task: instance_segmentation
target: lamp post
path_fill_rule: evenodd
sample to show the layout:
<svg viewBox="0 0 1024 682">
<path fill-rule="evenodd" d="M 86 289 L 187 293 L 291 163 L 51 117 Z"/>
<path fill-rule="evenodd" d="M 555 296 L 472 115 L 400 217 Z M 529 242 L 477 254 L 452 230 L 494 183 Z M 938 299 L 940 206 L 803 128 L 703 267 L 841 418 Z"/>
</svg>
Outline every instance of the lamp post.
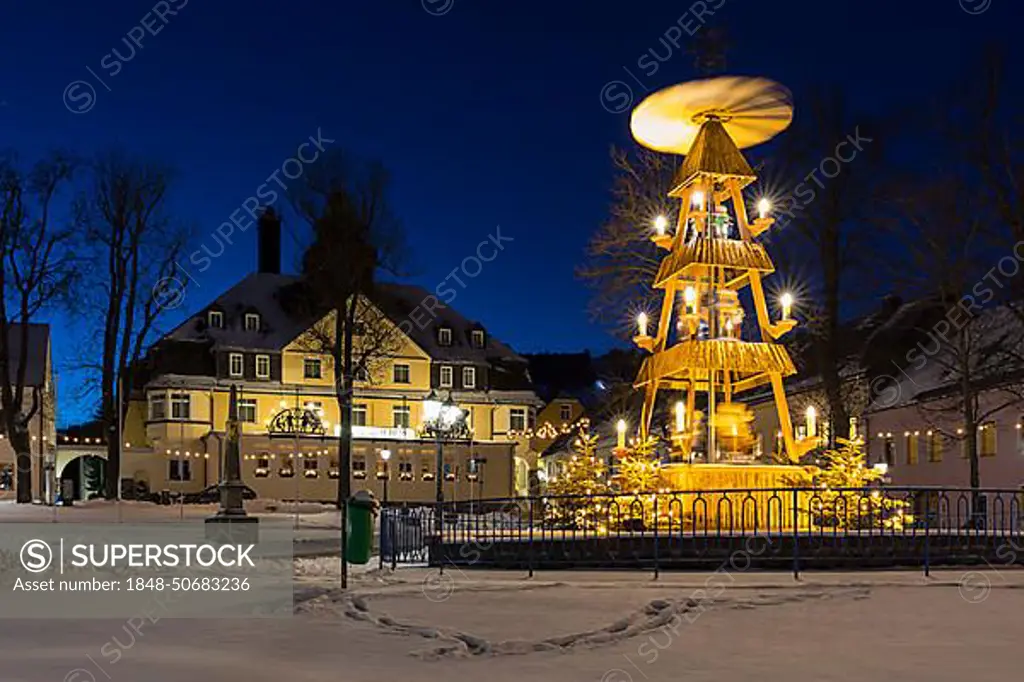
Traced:
<svg viewBox="0 0 1024 682">
<path fill-rule="evenodd" d="M 388 502 L 388 486 L 390 474 L 389 469 L 389 460 L 391 456 L 391 451 L 388 449 L 383 449 L 380 454 L 383 464 L 384 481 L 383 486 L 383 503 L 385 507 Z"/>
<path fill-rule="evenodd" d="M 434 436 L 436 445 L 436 466 L 435 481 L 436 487 L 435 530 L 440 542 L 443 526 L 442 517 L 444 500 L 443 479 L 443 441 L 447 438 L 458 438 L 464 435 L 467 430 L 465 412 L 452 401 L 450 392 L 447 399 L 442 401 L 436 392 L 432 389 L 425 399 L 423 404 L 424 416 L 424 433 Z"/>
</svg>

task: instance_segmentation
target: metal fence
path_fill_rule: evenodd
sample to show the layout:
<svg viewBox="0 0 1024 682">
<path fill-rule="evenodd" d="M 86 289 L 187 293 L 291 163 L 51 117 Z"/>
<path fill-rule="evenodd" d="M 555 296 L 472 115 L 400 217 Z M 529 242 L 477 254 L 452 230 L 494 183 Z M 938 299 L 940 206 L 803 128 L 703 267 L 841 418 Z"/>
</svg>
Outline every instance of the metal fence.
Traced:
<svg viewBox="0 0 1024 682">
<path fill-rule="evenodd" d="M 429 559 L 429 545 L 434 536 L 434 509 L 420 506 L 397 505 L 382 507 L 380 522 L 380 555 L 383 563 L 389 563 L 394 567 L 400 564 L 426 564 Z"/>
<path fill-rule="evenodd" d="M 784 488 L 662 492 L 625 495 L 546 496 L 481 500 L 472 512 L 462 504 L 444 503 L 440 528 L 433 526 L 433 509 L 424 509 L 417 526 L 421 541 L 430 548 L 430 564 L 525 569 L 583 567 L 662 569 L 711 567 L 750 547 L 752 538 L 761 538 L 760 551 L 748 558 L 754 566 L 772 569 L 898 567 L 981 563 L 1015 564 L 1024 561 L 1024 538 L 1021 534 L 1024 494 L 1018 490 L 904 487 L 841 489 Z"/>
</svg>

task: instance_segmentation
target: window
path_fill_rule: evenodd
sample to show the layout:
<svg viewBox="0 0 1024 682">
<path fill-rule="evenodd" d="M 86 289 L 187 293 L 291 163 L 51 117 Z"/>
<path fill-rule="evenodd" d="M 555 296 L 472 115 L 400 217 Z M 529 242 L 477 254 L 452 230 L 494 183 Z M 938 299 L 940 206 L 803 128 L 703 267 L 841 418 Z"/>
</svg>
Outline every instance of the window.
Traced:
<svg viewBox="0 0 1024 682">
<path fill-rule="evenodd" d="M 238 417 L 241 422 L 254 423 L 256 422 L 257 412 L 257 401 L 254 399 L 240 399 L 238 402 Z"/>
<path fill-rule="evenodd" d="M 452 387 L 453 383 L 453 367 L 446 365 L 440 366 L 439 381 L 439 385 L 442 387 Z"/>
<path fill-rule="evenodd" d="M 245 331 L 259 331 L 260 327 L 260 315 L 256 313 L 246 313 L 244 317 L 244 327 Z"/>
<path fill-rule="evenodd" d="M 14 484 L 13 465 L 5 464 L 0 466 L 0 491 L 10 491 L 14 490 Z"/>
<path fill-rule="evenodd" d="M 331 479 L 338 479 L 340 476 L 338 461 L 332 459 L 329 463 L 328 477 Z"/>
<path fill-rule="evenodd" d="M 807 437 L 807 428 L 806 424 L 797 424 L 795 428 L 795 440 L 801 440 Z"/>
<path fill-rule="evenodd" d="M 464 389 L 476 389 L 476 367 L 464 367 L 462 371 L 462 383 Z"/>
<path fill-rule="evenodd" d="M 364 365 L 359 365 L 354 369 L 353 374 L 353 380 L 358 382 L 370 383 L 370 375 L 368 370 Z"/>
<path fill-rule="evenodd" d="M 936 432 L 930 431 L 927 434 L 927 454 L 929 462 L 942 462 L 943 450 L 942 435 Z"/>
<path fill-rule="evenodd" d="M 406 406 L 393 406 L 393 426 L 396 428 L 410 428 L 410 407 Z"/>
<path fill-rule="evenodd" d="M 149 396 L 149 420 L 162 420 L 166 418 L 166 396 L 162 393 L 154 393 Z"/>
<path fill-rule="evenodd" d="M 884 442 L 884 462 L 890 466 L 894 466 L 896 462 L 894 448 L 894 443 L 891 434 L 886 434 Z"/>
<path fill-rule="evenodd" d="M 909 465 L 915 465 L 918 463 L 919 443 L 919 432 L 905 432 L 906 463 Z"/>
<path fill-rule="evenodd" d="M 378 480 L 390 479 L 390 473 L 388 464 L 378 453 L 378 457 L 376 467 L 376 476 Z"/>
<path fill-rule="evenodd" d="M 434 470 L 435 462 L 431 457 L 423 457 L 421 460 L 421 480 L 426 481 L 433 481 L 435 478 L 435 474 Z"/>
<path fill-rule="evenodd" d="M 438 330 L 438 339 L 439 345 L 444 346 L 452 346 L 452 328 L 443 327 Z"/>
<path fill-rule="evenodd" d="M 260 379 L 270 379 L 270 355 L 257 355 L 255 359 L 255 363 L 256 377 Z"/>
<path fill-rule="evenodd" d="M 560 404 L 560 417 L 561 421 L 566 422 L 570 421 L 572 417 L 572 405 L 567 403 Z"/>
<path fill-rule="evenodd" d="M 410 366 L 407 364 L 395 364 L 393 368 L 393 383 L 400 384 L 410 384 Z"/>
<path fill-rule="evenodd" d="M 849 438 L 852 440 L 856 440 L 858 436 L 859 421 L 857 417 L 849 417 Z"/>
<path fill-rule="evenodd" d="M 509 429 L 512 431 L 525 431 L 526 427 L 526 408 L 510 408 Z"/>
<path fill-rule="evenodd" d="M 243 355 L 240 353 L 229 353 L 228 359 L 229 363 L 228 372 L 230 377 L 241 377 L 243 374 Z"/>
<path fill-rule="evenodd" d="M 356 479 L 366 479 L 366 465 L 365 456 L 361 455 L 357 455 L 352 457 L 352 476 Z"/>
<path fill-rule="evenodd" d="M 472 343 L 475 348 L 484 348 L 486 339 L 484 330 L 473 330 L 471 334 Z"/>
<path fill-rule="evenodd" d="M 212 310 L 208 312 L 208 326 L 212 328 L 222 329 L 224 326 L 224 316 L 222 311 L 214 311 Z"/>
<path fill-rule="evenodd" d="M 294 466 L 292 457 L 287 457 L 282 460 L 281 468 L 279 468 L 278 473 L 279 477 L 284 478 L 292 478 L 295 474 Z"/>
<path fill-rule="evenodd" d="M 455 481 L 457 477 L 457 473 L 458 467 L 453 462 L 451 458 L 445 458 L 443 466 L 444 480 L 449 481 Z"/>
<path fill-rule="evenodd" d="M 322 379 L 322 366 L 321 359 L 317 358 L 304 358 L 304 378 L 309 379 Z"/>
<path fill-rule="evenodd" d="M 320 401 L 305 401 L 303 405 L 304 410 L 308 410 L 313 412 L 318 415 L 322 415 L 323 411 L 323 403 Z"/>
<path fill-rule="evenodd" d="M 170 398 L 171 404 L 171 419 L 186 420 L 190 419 L 190 394 L 184 393 L 172 393 Z"/>
<path fill-rule="evenodd" d="M 982 424 L 979 429 L 980 442 L 979 445 L 979 455 L 982 457 L 995 457 L 997 452 L 996 425 L 994 421 L 990 421 Z"/>
<path fill-rule="evenodd" d="M 367 426 L 367 404 L 352 404 L 352 426 Z"/>
<path fill-rule="evenodd" d="M 317 478 L 319 474 L 318 469 L 318 458 L 314 456 L 305 458 L 303 466 L 305 478 Z"/>
<path fill-rule="evenodd" d="M 256 467 L 254 471 L 254 476 L 257 478 L 265 478 L 269 476 L 269 458 L 265 455 L 261 455 L 256 462 Z"/>
<path fill-rule="evenodd" d="M 174 459 L 169 461 L 169 480 L 174 481 L 192 481 L 190 462 L 189 460 L 182 460 Z"/>
<path fill-rule="evenodd" d="M 399 480 L 406 481 L 413 481 L 413 467 L 412 462 L 407 459 L 398 462 Z"/>
</svg>

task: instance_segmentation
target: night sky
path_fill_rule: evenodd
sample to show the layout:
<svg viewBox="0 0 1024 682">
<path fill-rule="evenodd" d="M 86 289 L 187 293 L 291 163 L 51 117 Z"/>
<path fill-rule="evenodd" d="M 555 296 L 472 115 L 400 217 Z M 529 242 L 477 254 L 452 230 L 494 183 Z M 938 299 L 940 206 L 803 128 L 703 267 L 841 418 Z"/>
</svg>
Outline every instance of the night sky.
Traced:
<svg viewBox="0 0 1024 682">
<path fill-rule="evenodd" d="M 600 97 L 609 81 L 623 81 L 638 101 L 647 91 L 695 77 L 686 33 L 653 75 L 648 49 L 667 57 L 660 39 L 677 22 L 700 31 L 687 2 L 574 0 L 532 3 L 459 0 L 348 2 L 167 0 L 177 15 L 146 19 L 154 30 L 114 76 L 109 54 L 132 55 L 122 40 L 157 3 L 123 0 L 95 3 L 45 0 L 1 7 L 0 127 L 5 144 L 29 160 L 57 146 L 86 154 L 113 146 L 169 164 L 177 170 L 173 207 L 180 220 L 195 226 L 199 245 L 318 128 L 340 148 L 381 160 L 394 175 L 393 203 L 407 230 L 409 279 L 432 289 L 498 227 L 515 240 L 460 293 L 452 305 L 522 352 L 608 349 L 615 341 L 585 315 L 588 292 L 572 275 L 588 237 L 603 218 L 611 179 L 607 148 L 628 142 L 628 114 L 607 111 L 626 102 L 620 83 Z M 1011 61 L 1021 56 L 1010 40 L 1022 17 L 1019 0 L 801 0 L 797 1 L 707 0 L 707 7 L 721 6 L 707 22 L 726 28 L 732 41 L 728 72 L 774 78 L 793 89 L 798 117 L 802 93 L 814 85 L 837 84 L 867 112 L 919 101 L 962 70 L 988 39 L 1009 43 Z M 198 274 L 170 324 L 195 311 L 255 267 L 255 233 L 251 228 L 210 269 Z M 70 368 L 71 348 L 78 342 L 68 316 L 53 315 L 64 424 L 83 416 L 88 405 L 68 394 L 80 379 Z M 303 233 L 293 217 L 285 238 L 285 270 L 294 270 Z M 96 88 L 95 104 L 86 113 L 71 113 L 63 95 L 71 82 L 86 81 L 67 91 L 70 108 L 86 107 L 89 87 Z"/>
</svg>

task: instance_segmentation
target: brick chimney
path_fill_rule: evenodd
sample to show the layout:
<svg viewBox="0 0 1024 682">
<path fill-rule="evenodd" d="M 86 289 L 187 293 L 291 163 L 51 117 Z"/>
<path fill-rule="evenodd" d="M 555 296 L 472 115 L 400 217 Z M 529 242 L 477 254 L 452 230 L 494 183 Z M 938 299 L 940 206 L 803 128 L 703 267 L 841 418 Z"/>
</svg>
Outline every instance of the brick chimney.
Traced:
<svg viewBox="0 0 1024 682">
<path fill-rule="evenodd" d="M 272 207 L 267 207 L 261 215 L 258 221 L 258 272 L 280 274 L 281 270 L 281 220 Z"/>
</svg>

